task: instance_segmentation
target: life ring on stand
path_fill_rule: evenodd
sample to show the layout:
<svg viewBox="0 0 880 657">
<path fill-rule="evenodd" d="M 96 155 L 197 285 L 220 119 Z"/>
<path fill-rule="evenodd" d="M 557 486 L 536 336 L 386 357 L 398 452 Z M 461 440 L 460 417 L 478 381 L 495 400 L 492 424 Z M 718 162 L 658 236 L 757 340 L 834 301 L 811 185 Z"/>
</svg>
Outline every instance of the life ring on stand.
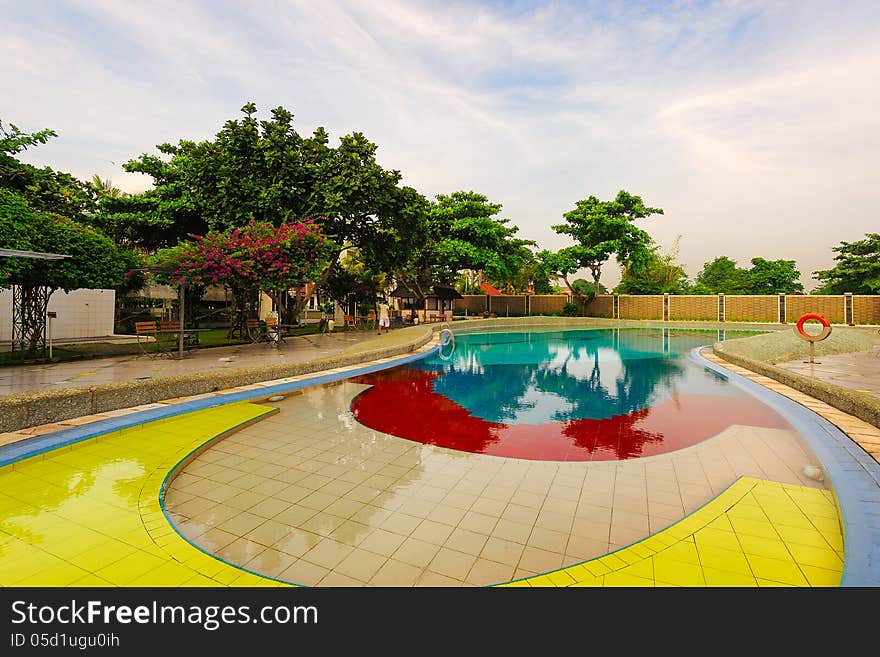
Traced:
<svg viewBox="0 0 880 657">
<path fill-rule="evenodd" d="M 450 328 L 443 328 L 439 334 L 439 338 L 438 355 L 442 360 L 447 361 L 451 358 L 455 350 L 455 341 L 454 334 Z M 443 354 L 443 348 L 449 345 L 452 345 L 448 354 Z"/>
<path fill-rule="evenodd" d="M 796 326 L 796 330 L 800 337 L 810 342 L 822 341 L 828 337 L 831 333 L 831 325 L 825 317 L 819 314 L 813 313 L 808 313 L 801 316 L 798 320 Z M 804 324 L 809 320 L 816 320 L 820 322 L 822 326 L 822 330 L 819 334 L 815 335 L 809 333 L 804 330 Z"/>
</svg>

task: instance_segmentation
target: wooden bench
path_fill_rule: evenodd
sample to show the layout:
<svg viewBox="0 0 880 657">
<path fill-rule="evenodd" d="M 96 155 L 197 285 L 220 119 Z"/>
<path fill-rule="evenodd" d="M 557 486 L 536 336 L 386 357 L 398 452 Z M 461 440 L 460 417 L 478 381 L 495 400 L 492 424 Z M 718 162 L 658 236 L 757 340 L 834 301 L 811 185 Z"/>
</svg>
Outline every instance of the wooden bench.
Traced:
<svg viewBox="0 0 880 657">
<path fill-rule="evenodd" d="M 144 354 L 152 356 L 156 355 L 156 352 L 146 348 L 147 344 L 158 342 L 157 336 L 158 332 L 158 328 L 155 321 L 150 321 L 146 322 L 135 322 L 135 330 L 138 340 L 138 344 Z"/>
</svg>

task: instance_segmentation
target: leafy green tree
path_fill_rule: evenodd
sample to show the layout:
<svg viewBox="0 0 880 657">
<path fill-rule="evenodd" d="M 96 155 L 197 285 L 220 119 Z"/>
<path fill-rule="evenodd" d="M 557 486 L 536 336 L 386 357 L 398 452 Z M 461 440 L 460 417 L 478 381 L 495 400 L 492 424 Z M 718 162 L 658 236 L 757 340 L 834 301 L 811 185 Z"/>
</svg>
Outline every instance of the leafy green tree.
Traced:
<svg viewBox="0 0 880 657">
<path fill-rule="evenodd" d="M 15 125 L 9 124 L 8 129 L 0 120 L 0 187 L 12 191 L 21 196 L 32 210 L 60 215 L 82 222 L 87 221 L 96 211 L 96 197 L 91 187 L 68 173 L 55 171 L 50 167 L 37 167 L 22 162 L 15 156 L 31 147 L 45 144 L 50 138 L 58 136 L 53 130 L 46 129 L 33 133 L 24 133 Z"/>
<path fill-rule="evenodd" d="M 677 238 L 674 246 L 669 253 L 661 253 L 659 245 L 651 245 L 648 257 L 644 261 L 630 263 L 625 267 L 620 283 L 616 286 L 614 292 L 618 294 L 683 294 L 688 287 L 687 273 L 682 265 L 677 263 L 679 238 Z"/>
<path fill-rule="evenodd" d="M 448 195 L 437 195 L 436 201 L 427 206 L 419 221 L 411 224 L 421 229 L 417 234 L 403 236 L 389 250 L 406 256 L 393 270 L 396 278 L 423 298 L 432 284 L 452 284 L 463 269 L 479 272 L 482 279 L 505 280 L 515 276 L 519 269 L 532 256 L 527 247 L 534 242 L 515 238 L 518 227 L 509 225 L 509 220 L 496 218 L 502 206 L 491 202 L 484 195 L 471 191 L 458 191 Z"/>
<path fill-rule="evenodd" d="M 62 254 L 70 257 L 60 260 L 47 260 L 24 258 L 3 258 L 0 287 L 21 286 L 23 296 L 24 336 L 25 350 L 29 356 L 36 356 L 44 334 L 46 308 L 52 294 L 59 289 L 69 291 L 80 288 L 117 288 L 125 283 L 125 273 L 135 265 L 132 254 L 120 250 L 107 238 L 94 229 L 80 224 L 68 218 L 36 211 L 28 205 L 25 198 L 7 189 L 0 188 L 0 243 L 17 249 Z M 46 294 L 40 293 L 43 287 Z"/>
<path fill-rule="evenodd" d="M 799 282 L 800 274 L 794 260 L 766 260 L 762 258 L 755 258 L 751 259 L 752 268 L 748 271 L 751 294 L 770 294 L 803 292 L 803 285 Z"/>
<path fill-rule="evenodd" d="M 145 154 L 124 164 L 127 171 L 147 174 L 153 179 L 154 189 L 126 198 L 102 198 L 102 227 L 116 238 L 149 249 L 172 245 L 191 234 L 205 234 L 206 230 L 223 231 L 246 225 L 251 220 L 279 225 L 311 218 L 338 247 L 315 281 L 321 288 L 344 250 L 354 248 L 363 254 L 372 254 L 388 246 L 390 235 L 416 236 L 420 213 L 416 190 L 400 186 L 400 171 L 383 169 L 376 160 L 377 146 L 357 132 L 342 137 L 337 148 L 330 147 L 328 133 L 320 127 L 309 137 L 301 137 L 293 127 L 293 114 L 280 106 L 271 111 L 271 119 L 257 120 L 255 104 L 249 103 L 242 108 L 243 118 L 226 122 L 213 140 L 198 142 L 180 140 L 177 145 L 162 144 L 157 147 L 161 156 Z M 299 314 L 304 299 L 300 298 L 294 316 Z"/>
<path fill-rule="evenodd" d="M 727 256 L 719 256 L 705 264 L 695 279 L 695 284 L 687 291 L 692 294 L 750 294 L 751 283 L 748 270 L 737 267 L 736 262 Z"/>
<path fill-rule="evenodd" d="M 568 276 L 581 269 L 589 269 L 593 278 L 594 290 L 599 288 L 602 267 L 612 255 L 616 255 L 617 260 L 621 265 L 634 264 L 647 261 L 650 255 L 651 237 L 645 232 L 634 225 L 635 220 L 663 213 L 662 209 L 645 206 L 641 198 L 621 189 L 613 201 L 602 201 L 593 196 L 577 202 L 575 209 L 563 214 L 566 223 L 552 226 L 557 233 L 570 235 L 577 245 L 562 249 L 555 254 L 543 250 L 539 256 L 547 271 L 562 278 L 571 287 Z"/>
<path fill-rule="evenodd" d="M 813 293 L 818 294 L 843 294 L 848 292 L 855 294 L 880 294 L 880 233 L 867 233 L 864 239 L 853 242 L 842 242 L 831 249 L 838 254 L 833 258 L 837 263 L 832 269 L 814 271 L 812 277 L 822 282 Z"/>
<path fill-rule="evenodd" d="M 587 297 L 593 297 L 597 293 L 594 287 L 594 283 L 585 279 L 575 279 L 571 285 L 571 289 L 576 291 L 579 295 Z M 598 292 L 600 294 L 608 294 L 608 289 L 601 282 Z"/>
</svg>

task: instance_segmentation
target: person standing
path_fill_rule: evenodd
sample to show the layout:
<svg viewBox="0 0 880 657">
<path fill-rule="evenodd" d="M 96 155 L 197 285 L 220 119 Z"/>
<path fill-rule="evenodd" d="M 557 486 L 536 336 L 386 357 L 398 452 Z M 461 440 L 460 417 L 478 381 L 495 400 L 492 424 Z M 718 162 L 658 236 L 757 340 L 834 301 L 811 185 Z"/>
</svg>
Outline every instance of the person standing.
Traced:
<svg viewBox="0 0 880 657">
<path fill-rule="evenodd" d="M 378 334 L 381 335 L 384 327 L 384 332 L 387 333 L 390 331 L 390 315 L 389 306 L 383 298 L 378 305 L 379 314 L 378 321 Z"/>
</svg>

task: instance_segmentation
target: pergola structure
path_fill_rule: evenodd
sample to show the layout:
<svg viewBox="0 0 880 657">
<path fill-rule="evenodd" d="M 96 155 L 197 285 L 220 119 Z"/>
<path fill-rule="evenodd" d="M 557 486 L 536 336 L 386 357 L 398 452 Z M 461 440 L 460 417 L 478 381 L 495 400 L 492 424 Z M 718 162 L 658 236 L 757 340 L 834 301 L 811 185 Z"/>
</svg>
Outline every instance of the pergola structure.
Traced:
<svg viewBox="0 0 880 657">
<path fill-rule="evenodd" d="M 398 299 L 401 305 L 401 310 L 408 309 L 413 313 L 420 312 L 424 313 L 426 319 L 429 310 L 437 309 L 439 313 L 445 313 L 447 305 L 451 311 L 455 299 L 462 299 L 461 294 L 451 286 L 435 284 L 427 294 L 422 295 L 404 285 L 400 285 L 387 296 Z M 429 302 L 434 307 L 429 309 Z"/>
<path fill-rule="evenodd" d="M 12 351 L 25 351 L 29 349 L 43 353 L 46 347 L 47 304 L 53 290 L 47 286 L 13 285 L 12 340 Z M 0 257 L 9 257 L 48 260 L 59 260 L 72 257 L 68 255 L 0 248 Z"/>
</svg>

